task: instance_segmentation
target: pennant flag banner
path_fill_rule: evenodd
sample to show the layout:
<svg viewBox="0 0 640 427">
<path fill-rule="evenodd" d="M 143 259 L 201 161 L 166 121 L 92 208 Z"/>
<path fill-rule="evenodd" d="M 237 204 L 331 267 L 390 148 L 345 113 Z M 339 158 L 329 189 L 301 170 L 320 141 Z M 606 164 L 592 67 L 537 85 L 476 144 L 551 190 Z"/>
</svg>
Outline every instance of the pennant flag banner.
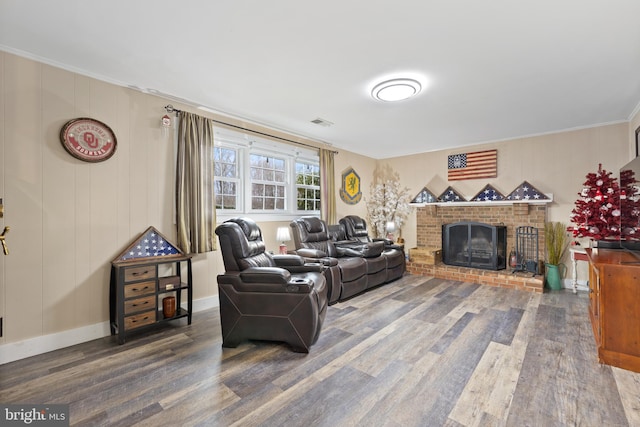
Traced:
<svg viewBox="0 0 640 427">
<path fill-rule="evenodd" d="M 497 150 L 489 150 L 477 152 L 451 155 L 448 156 L 448 181 L 483 178 L 493 178 L 497 177 Z"/>
</svg>

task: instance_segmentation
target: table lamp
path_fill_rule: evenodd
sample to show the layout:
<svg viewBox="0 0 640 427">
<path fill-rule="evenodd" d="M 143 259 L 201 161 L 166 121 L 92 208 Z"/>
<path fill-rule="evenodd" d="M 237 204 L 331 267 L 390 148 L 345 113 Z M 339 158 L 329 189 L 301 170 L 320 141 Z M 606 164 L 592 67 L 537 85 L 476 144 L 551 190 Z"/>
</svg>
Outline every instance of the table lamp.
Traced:
<svg viewBox="0 0 640 427">
<path fill-rule="evenodd" d="M 393 233 L 396 231 L 396 226 L 395 222 L 391 221 L 390 221 L 386 223 L 387 240 L 388 239 L 393 241 L 394 239 Z"/>
<path fill-rule="evenodd" d="M 285 243 L 286 242 L 291 240 L 290 232 L 288 227 L 279 227 L 278 226 L 277 231 L 276 239 L 281 242 L 280 246 L 279 247 L 279 253 L 282 254 L 287 254 L 287 247 Z"/>
</svg>

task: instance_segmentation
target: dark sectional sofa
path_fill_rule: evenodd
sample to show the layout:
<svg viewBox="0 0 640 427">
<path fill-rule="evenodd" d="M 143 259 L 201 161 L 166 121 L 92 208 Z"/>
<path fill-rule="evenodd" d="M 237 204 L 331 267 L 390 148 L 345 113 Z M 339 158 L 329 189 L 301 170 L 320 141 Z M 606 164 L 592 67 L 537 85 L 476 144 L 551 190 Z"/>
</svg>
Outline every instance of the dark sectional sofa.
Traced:
<svg viewBox="0 0 640 427">
<path fill-rule="evenodd" d="M 406 267 L 405 253 L 402 247 L 385 240 L 372 241 L 367 237 L 363 237 L 361 228 L 360 235 L 356 237 L 350 219 L 342 219 L 339 224 L 328 226 L 326 222 L 316 217 L 302 217 L 292 221 L 290 225 L 296 248 L 295 253 L 311 261 L 321 262 L 326 267 L 325 276 L 327 280 L 329 305 L 348 299 L 367 290 L 400 278 L 404 274 Z M 360 227 L 364 226 L 364 231 L 366 234 L 366 223 L 361 219 Z"/>
</svg>

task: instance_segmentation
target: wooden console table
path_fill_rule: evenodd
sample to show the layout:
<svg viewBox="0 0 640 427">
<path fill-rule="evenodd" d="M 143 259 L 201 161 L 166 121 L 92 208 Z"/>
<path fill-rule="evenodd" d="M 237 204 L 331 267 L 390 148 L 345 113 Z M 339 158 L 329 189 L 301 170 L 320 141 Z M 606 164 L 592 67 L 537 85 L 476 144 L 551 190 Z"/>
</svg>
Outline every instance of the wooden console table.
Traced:
<svg viewBox="0 0 640 427">
<path fill-rule="evenodd" d="M 601 249 L 585 249 L 589 260 L 589 314 L 597 347 L 599 362 L 640 373 L 640 313 L 640 256 L 623 250 Z"/>
<path fill-rule="evenodd" d="M 180 256 L 138 260 L 126 262 L 112 262 L 112 268 L 110 286 L 110 313 L 111 335 L 117 335 L 118 344 L 123 344 L 127 335 L 143 327 L 187 317 L 189 326 L 192 320 L 192 305 L 193 295 L 191 256 Z M 176 312 L 168 318 L 162 311 L 162 299 L 167 296 L 174 296 L 176 300 Z M 187 292 L 187 310 L 181 307 L 183 290 Z M 182 264 L 186 264 L 186 282 L 182 281 Z"/>
</svg>

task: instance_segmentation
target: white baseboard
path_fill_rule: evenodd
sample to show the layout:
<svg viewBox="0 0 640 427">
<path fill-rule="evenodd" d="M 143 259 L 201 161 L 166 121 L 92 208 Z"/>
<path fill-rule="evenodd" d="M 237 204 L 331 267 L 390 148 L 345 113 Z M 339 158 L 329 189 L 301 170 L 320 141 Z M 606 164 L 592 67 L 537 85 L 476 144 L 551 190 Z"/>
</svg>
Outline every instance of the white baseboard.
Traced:
<svg viewBox="0 0 640 427">
<path fill-rule="evenodd" d="M 96 339 L 102 338 L 110 335 L 110 328 L 109 321 L 99 323 L 82 327 L 10 343 L 0 345 L 0 365 L 67 347 Z M 219 306 L 219 300 L 217 296 L 198 299 L 193 301 L 193 312 L 198 312 L 217 307 Z M 182 303 L 182 307 L 186 309 L 186 305 Z"/>
<path fill-rule="evenodd" d="M 577 280 L 577 290 L 580 291 L 588 291 L 588 282 L 584 280 Z M 564 279 L 563 282 L 563 288 L 573 290 L 573 281 L 570 279 Z"/>
</svg>

